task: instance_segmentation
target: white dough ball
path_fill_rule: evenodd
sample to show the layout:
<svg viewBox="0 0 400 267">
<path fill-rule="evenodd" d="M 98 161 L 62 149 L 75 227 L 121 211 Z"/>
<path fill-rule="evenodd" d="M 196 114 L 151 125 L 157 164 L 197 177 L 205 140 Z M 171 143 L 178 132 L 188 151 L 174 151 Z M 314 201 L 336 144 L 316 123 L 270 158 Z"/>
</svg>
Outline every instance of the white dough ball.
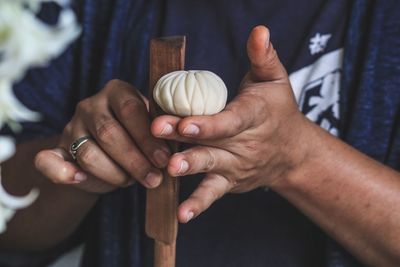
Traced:
<svg viewBox="0 0 400 267">
<path fill-rule="evenodd" d="M 160 78 L 155 87 L 153 96 L 157 104 L 167 113 L 185 117 L 183 116 L 202 115 L 210 115 L 215 114 L 224 109 L 227 99 L 227 89 L 224 83 L 220 77 L 210 71 L 194 70 L 188 71 L 177 71 L 169 73 Z"/>
</svg>

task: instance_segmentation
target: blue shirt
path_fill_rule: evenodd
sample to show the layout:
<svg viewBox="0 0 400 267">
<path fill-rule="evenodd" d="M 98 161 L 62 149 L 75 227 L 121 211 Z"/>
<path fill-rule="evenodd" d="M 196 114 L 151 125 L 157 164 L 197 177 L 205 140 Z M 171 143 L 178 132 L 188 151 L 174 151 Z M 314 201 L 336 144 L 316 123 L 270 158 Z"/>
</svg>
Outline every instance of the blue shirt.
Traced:
<svg viewBox="0 0 400 267">
<path fill-rule="evenodd" d="M 111 78 L 120 78 L 132 83 L 146 93 L 148 62 L 148 42 L 150 38 L 163 35 L 184 34 L 188 36 L 187 69 L 207 69 L 218 73 L 228 85 L 231 99 L 235 94 L 238 84 L 248 68 L 245 45 L 249 30 L 258 23 L 268 25 L 272 33 L 272 41 L 289 73 L 302 69 L 319 59 L 326 53 L 336 50 L 343 46 L 343 36 L 348 10 L 346 1 L 176 1 L 127 1 L 88 0 L 75 3 L 84 31 L 81 39 L 47 69 L 32 70 L 24 81 L 16 87 L 16 93 L 27 106 L 41 112 L 45 119 L 40 124 L 27 124 L 22 138 L 59 133 L 72 114 L 77 101 L 96 92 Z M 219 201 L 204 214 L 188 225 L 180 226 L 177 261 L 178 266 L 324 266 L 354 266 L 337 256 L 337 248 L 333 258 L 326 246 L 332 247 L 337 245 L 326 242 L 327 237 L 311 222 L 290 204 L 272 192 L 260 189 L 243 195 L 229 195 Z M 94 253 L 85 258 L 96 266 L 145 266 L 149 261 L 152 251 L 147 247 L 148 241 L 143 235 L 143 193 L 139 187 L 133 187 L 128 190 L 121 190 L 106 196 L 100 201 L 95 219 L 98 232 L 93 233 L 89 246 Z M 352 75 L 344 79 L 346 85 L 353 84 L 355 79 L 368 72 L 355 72 L 352 66 L 366 55 L 356 57 L 355 44 L 350 43 L 352 63 L 347 64 L 345 70 Z M 323 53 L 309 54 L 310 40 L 318 34 L 332 34 Z M 350 91 L 343 91 L 341 95 L 343 105 L 342 114 L 346 125 L 350 121 L 363 124 L 358 117 L 370 115 L 362 112 L 350 117 L 343 110 L 347 110 L 352 98 L 342 98 Z M 364 6 L 357 1 L 352 21 L 352 30 L 366 21 L 359 22 L 371 8 L 370 4 Z M 367 146 L 359 142 L 360 132 L 348 127 L 341 131 L 344 138 L 362 150 Z M 182 199 L 190 193 L 200 178 L 183 178 Z M 389 11 L 376 7 L 376 20 L 383 29 L 381 14 Z M 397 162 L 399 150 L 391 150 L 387 155 L 390 162 Z M 385 150 L 383 147 L 370 152 L 378 159 Z M 366 37 L 352 34 L 350 40 L 355 41 Z M 366 100 L 360 100 L 355 107 L 365 107 Z M 359 90 L 359 99 L 369 98 Z M 389 142 L 382 136 L 382 144 Z M 393 120 L 386 122 L 392 126 Z"/>
</svg>

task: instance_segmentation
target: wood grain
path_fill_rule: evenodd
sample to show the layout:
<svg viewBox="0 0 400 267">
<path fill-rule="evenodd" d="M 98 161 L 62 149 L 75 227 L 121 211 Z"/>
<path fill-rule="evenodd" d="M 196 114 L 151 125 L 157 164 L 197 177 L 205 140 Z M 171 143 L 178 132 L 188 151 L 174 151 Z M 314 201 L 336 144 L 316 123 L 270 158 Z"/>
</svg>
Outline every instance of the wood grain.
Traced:
<svg viewBox="0 0 400 267">
<path fill-rule="evenodd" d="M 147 190 L 146 223 L 146 231 L 147 235 L 155 240 L 155 250 L 154 267 L 171 267 L 175 266 L 175 244 L 177 236 L 178 226 L 177 216 L 178 194 L 179 183 L 177 178 L 171 176 L 163 169 L 163 181 L 159 187 Z M 185 47 L 185 37 L 178 36 L 176 37 L 159 38 L 151 40 L 150 47 L 150 71 L 149 92 L 150 112 L 153 117 L 162 114 L 161 110 L 156 104 L 153 98 L 153 89 L 158 80 L 164 75 L 170 72 L 184 69 Z M 179 143 L 169 143 L 172 152 L 178 151 Z"/>
</svg>

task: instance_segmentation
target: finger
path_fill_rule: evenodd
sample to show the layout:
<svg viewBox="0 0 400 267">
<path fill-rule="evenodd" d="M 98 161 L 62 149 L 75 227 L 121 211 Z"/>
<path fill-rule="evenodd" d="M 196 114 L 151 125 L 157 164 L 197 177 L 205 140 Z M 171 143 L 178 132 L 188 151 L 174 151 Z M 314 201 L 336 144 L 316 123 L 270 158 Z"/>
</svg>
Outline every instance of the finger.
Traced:
<svg viewBox="0 0 400 267">
<path fill-rule="evenodd" d="M 197 146 L 181 152 L 174 154 L 170 160 L 168 167 L 168 171 L 171 176 L 180 176 L 207 172 L 223 174 L 228 174 L 227 168 L 232 168 L 235 159 L 233 155 L 227 151 L 212 147 L 204 146 Z"/>
<path fill-rule="evenodd" d="M 124 169 L 130 176 L 138 181 L 145 186 L 151 188 L 157 187 L 161 183 L 162 177 L 161 172 L 153 166 L 136 145 L 128 134 L 118 121 L 111 117 L 111 114 L 102 114 L 101 116 L 86 120 L 88 129 L 91 134 L 95 139 L 97 143 L 107 156 Z M 92 164 L 91 169 L 92 169 L 99 165 L 98 158 L 100 151 L 92 152 L 87 149 L 86 164 Z M 102 157 L 104 161 L 104 156 Z"/>
<path fill-rule="evenodd" d="M 187 138 L 179 135 L 178 131 L 177 133 L 177 128 L 181 119 L 181 118 L 176 116 L 170 115 L 161 115 L 163 116 L 156 117 L 153 121 L 151 125 L 151 134 L 159 138 L 160 138 L 182 142 L 189 142 L 191 141 Z"/>
<path fill-rule="evenodd" d="M 70 184 L 75 184 L 83 181 L 87 179 L 88 175 L 84 172 L 75 164 L 66 160 L 67 156 L 65 150 L 58 148 L 52 149 L 40 151 L 35 157 L 34 162 L 36 168 L 43 174 L 50 179 L 55 183 Z"/>
<path fill-rule="evenodd" d="M 182 223 L 186 223 L 192 219 L 196 217 L 210 207 L 216 200 L 220 198 L 225 194 L 230 191 L 233 186 L 228 180 L 221 176 L 214 174 L 209 174 L 204 178 L 200 184 L 187 200 L 184 201 L 178 208 L 178 220 Z"/>
<path fill-rule="evenodd" d="M 223 111 L 214 115 L 206 116 L 193 116 L 182 119 L 177 127 L 177 131 L 180 136 L 194 138 L 197 140 L 214 140 L 230 138 L 239 134 L 251 127 L 255 124 L 254 116 L 251 115 L 260 113 L 255 113 L 256 103 L 247 96 L 245 95 L 239 95 L 230 103 L 227 106 Z"/>
<path fill-rule="evenodd" d="M 141 98 L 134 93 L 135 89 L 128 84 L 120 81 L 118 85 L 120 88 L 110 97 L 110 105 L 119 122 L 121 122 L 124 127 L 140 149 L 153 164 L 159 168 L 163 168 L 167 165 L 170 154 L 169 149 L 165 142 L 152 136 L 150 132 L 150 117 L 146 105 Z"/>
<path fill-rule="evenodd" d="M 132 179 L 125 171 L 121 168 L 106 154 L 102 150 L 93 140 L 89 140 L 81 145 L 77 151 L 76 160 L 80 167 L 86 172 L 95 177 L 103 181 L 115 186 L 124 187 L 131 183 Z"/>
<path fill-rule="evenodd" d="M 115 187 L 107 183 L 97 179 L 84 172 L 81 168 L 72 162 L 68 161 L 70 157 L 64 149 L 56 148 L 57 149 L 52 149 L 40 151 L 36 156 L 34 161 L 36 168 L 53 182 L 59 184 L 71 184 L 88 192 L 103 193 L 112 191 Z"/>
<path fill-rule="evenodd" d="M 234 101 L 229 104 L 225 110 L 217 114 L 209 116 L 192 116 L 184 118 L 181 118 L 169 115 L 160 116 L 154 119 L 151 126 L 151 133 L 155 136 L 159 138 L 187 143 L 210 145 L 215 144 L 217 140 L 234 136 L 249 128 L 253 122 L 253 120 L 249 118 L 245 118 L 245 114 L 249 114 L 250 110 L 245 107 L 247 106 L 242 106 Z"/>
<path fill-rule="evenodd" d="M 89 138 L 86 142 L 81 145 L 76 152 L 76 161 L 83 170 L 89 174 L 107 183 L 117 186 L 124 187 L 131 183 L 134 178 L 130 176 L 99 147 L 95 141 Z M 71 144 L 81 137 L 85 136 L 89 136 L 87 129 L 80 117 L 74 116 L 71 122 L 66 125 L 63 132 L 60 145 L 65 151 L 69 151 Z M 66 160 L 74 161 L 68 152 Z"/>
<path fill-rule="evenodd" d="M 287 74 L 285 69 L 278 58 L 277 54 L 270 41 L 270 34 L 268 29 L 264 26 L 256 26 L 251 32 L 248 39 L 247 46 L 247 51 L 248 55 L 251 65 L 251 70 L 250 72 L 253 82 L 275 81 L 287 78 Z"/>
</svg>

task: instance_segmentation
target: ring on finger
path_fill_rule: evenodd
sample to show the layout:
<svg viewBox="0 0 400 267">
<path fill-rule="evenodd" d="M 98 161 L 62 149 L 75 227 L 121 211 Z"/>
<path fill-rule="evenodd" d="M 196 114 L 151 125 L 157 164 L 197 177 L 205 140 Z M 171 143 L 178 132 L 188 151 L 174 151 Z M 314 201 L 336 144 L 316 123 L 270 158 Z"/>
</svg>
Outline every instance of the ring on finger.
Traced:
<svg viewBox="0 0 400 267">
<path fill-rule="evenodd" d="M 91 137 L 87 135 L 88 136 L 84 136 L 77 139 L 70 145 L 70 153 L 73 160 L 76 160 L 76 156 L 79 149 L 83 144 L 92 139 Z"/>
</svg>

